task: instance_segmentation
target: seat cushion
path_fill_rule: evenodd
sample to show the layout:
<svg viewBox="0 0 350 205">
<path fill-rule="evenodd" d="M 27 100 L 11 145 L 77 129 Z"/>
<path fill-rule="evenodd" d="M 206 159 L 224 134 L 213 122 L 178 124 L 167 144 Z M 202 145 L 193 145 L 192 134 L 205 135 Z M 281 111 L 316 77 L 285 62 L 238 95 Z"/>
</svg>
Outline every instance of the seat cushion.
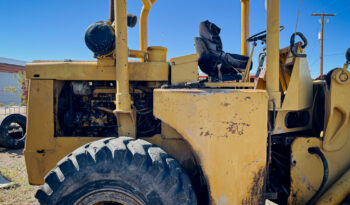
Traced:
<svg viewBox="0 0 350 205">
<path fill-rule="evenodd" d="M 239 69 L 240 72 L 243 72 L 247 65 L 249 58 L 248 56 L 241 55 L 237 54 L 225 53 L 224 57 L 227 64 L 228 64 L 238 69 Z"/>
</svg>

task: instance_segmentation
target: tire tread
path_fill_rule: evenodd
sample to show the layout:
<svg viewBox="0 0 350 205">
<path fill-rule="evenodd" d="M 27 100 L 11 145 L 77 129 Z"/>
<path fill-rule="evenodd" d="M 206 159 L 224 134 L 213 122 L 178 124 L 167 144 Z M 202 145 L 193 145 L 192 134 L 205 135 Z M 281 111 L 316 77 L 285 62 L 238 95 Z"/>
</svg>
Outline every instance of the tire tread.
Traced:
<svg viewBox="0 0 350 205">
<path fill-rule="evenodd" d="M 50 204 L 55 203 L 60 200 L 63 190 L 66 189 L 76 182 L 76 176 L 87 170 L 91 170 L 97 174 L 104 174 L 113 171 L 132 175 L 136 178 L 133 182 L 135 186 L 145 187 L 146 183 L 149 190 L 144 197 L 150 203 L 157 201 L 163 200 L 163 204 L 196 204 L 196 198 L 190 181 L 186 173 L 175 159 L 170 156 L 159 147 L 140 139 L 136 140 L 128 137 L 120 137 L 118 138 L 109 138 L 96 141 L 80 147 L 64 158 L 58 163 L 57 167 L 48 173 L 45 178 L 45 184 L 40 187 L 35 196 L 41 204 Z M 113 163 L 113 170 L 108 170 L 102 167 L 110 167 Z"/>
</svg>

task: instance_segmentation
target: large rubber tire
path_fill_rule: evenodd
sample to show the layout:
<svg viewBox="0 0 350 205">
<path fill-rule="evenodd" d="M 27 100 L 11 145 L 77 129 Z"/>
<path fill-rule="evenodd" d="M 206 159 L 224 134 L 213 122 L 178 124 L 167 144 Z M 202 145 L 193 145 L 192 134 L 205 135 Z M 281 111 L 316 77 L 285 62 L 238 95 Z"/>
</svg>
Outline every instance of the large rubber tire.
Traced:
<svg viewBox="0 0 350 205">
<path fill-rule="evenodd" d="M 20 114 L 13 114 L 9 115 L 1 122 L 0 127 L 0 146 L 13 149 L 18 149 L 23 148 L 25 143 L 26 123 L 26 117 Z M 16 123 L 22 128 L 22 132 L 18 133 L 11 134 L 10 135 L 8 131 L 12 123 Z M 16 135 L 21 135 L 19 136 L 14 136 Z"/>
<path fill-rule="evenodd" d="M 85 145 L 77 149 L 59 162 L 56 167 L 47 174 L 45 178 L 45 184 L 40 187 L 35 196 L 41 204 L 91 204 L 99 202 L 109 202 L 114 201 L 114 204 L 130 204 L 138 202 L 134 204 L 162 204 L 166 205 L 179 204 L 197 204 L 196 197 L 190 181 L 187 175 L 183 169 L 175 159 L 171 157 L 160 148 L 143 140 L 126 137 L 121 137 L 117 138 L 108 138 L 96 141 Z"/>
</svg>

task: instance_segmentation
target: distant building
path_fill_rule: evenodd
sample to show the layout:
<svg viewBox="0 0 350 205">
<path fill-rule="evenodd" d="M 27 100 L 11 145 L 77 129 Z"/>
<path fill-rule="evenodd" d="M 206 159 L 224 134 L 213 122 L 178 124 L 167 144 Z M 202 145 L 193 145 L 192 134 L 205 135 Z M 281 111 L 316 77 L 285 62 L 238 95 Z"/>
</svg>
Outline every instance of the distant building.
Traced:
<svg viewBox="0 0 350 205">
<path fill-rule="evenodd" d="M 0 57 L 0 104 L 8 105 L 13 104 L 17 105 L 21 104 L 22 101 L 20 97 L 22 90 L 23 90 L 24 97 L 25 96 L 27 96 L 27 89 L 23 83 L 23 85 L 19 85 L 16 73 L 24 73 L 25 69 L 25 61 L 18 60 Z M 5 91 L 6 88 L 14 88 L 18 91 L 16 93 L 9 91 Z"/>
</svg>

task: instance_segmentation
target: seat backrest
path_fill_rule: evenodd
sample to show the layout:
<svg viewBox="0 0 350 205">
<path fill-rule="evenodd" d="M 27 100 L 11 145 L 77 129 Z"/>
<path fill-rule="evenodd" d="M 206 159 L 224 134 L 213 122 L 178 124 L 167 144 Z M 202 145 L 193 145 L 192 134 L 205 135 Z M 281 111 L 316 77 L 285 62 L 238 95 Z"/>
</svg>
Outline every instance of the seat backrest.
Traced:
<svg viewBox="0 0 350 205">
<path fill-rule="evenodd" d="M 215 51 L 219 51 L 219 52 L 223 50 L 222 42 L 220 36 L 219 36 L 221 29 L 213 23 L 212 23 L 207 20 L 202 22 L 201 22 L 199 26 L 199 32 L 200 36 L 204 41 L 207 47 L 211 52 Z"/>
<path fill-rule="evenodd" d="M 195 37 L 194 42 L 195 40 L 195 47 L 196 51 L 200 56 L 198 60 L 198 63 L 201 70 L 205 73 L 209 75 L 210 75 L 215 68 L 215 66 L 217 62 L 217 58 L 213 55 L 210 52 L 205 43 L 201 37 Z"/>
<path fill-rule="evenodd" d="M 209 51 L 204 41 L 199 37 L 195 37 L 194 42 L 195 40 L 195 47 L 196 51 L 200 56 L 203 52 L 204 53 L 208 52 L 209 54 Z"/>
</svg>

